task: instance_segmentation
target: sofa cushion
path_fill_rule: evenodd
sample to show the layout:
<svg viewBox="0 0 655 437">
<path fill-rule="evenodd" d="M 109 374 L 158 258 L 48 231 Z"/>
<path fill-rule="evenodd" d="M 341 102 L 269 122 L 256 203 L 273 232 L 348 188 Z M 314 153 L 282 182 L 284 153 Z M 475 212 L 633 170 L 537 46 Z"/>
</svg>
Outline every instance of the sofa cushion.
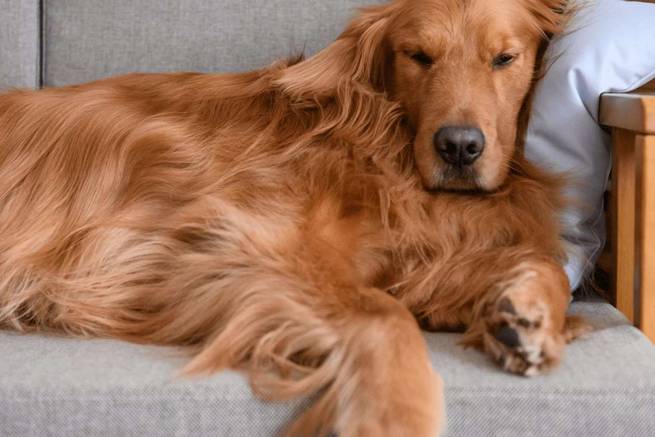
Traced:
<svg viewBox="0 0 655 437">
<path fill-rule="evenodd" d="M 0 0 L 0 89 L 20 87 L 37 88 L 40 84 L 40 0 Z"/>
<path fill-rule="evenodd" d="M 262 67 L 278 59 L 301 53 L 311 54 L 323 48 L 336 38 L 357 7 L 376 2 L 372 0 L 218 0 L 209 2 L 205 0 L 111 0 L 73 0 L 61 1 L 45 0 L 45 54 L 44 77 L 45 85 L 54 86 L 84 82 L 117 74 L 138 71 L 156 72 L 170 71 L 233 72 Z"/>
<path fill-rule="evenodd" d="M 3 436 L 172 436 L 274 436 L 302 406 L 303 402 L 273 404 L 255 400 L 246 381 L 236 372 L 224 372 L 208 378 L 180 379 L 174 376 L 186 360 L 177 349 L 139 346 L 110 340 L 80 340 L 3 332 L 0 336 L 0 427 Z M 481 353 L 458 346 L 459 334 L 426 334 L 433 362 L 446 381 L 449 419 L 448 436 L 643 436 L 655 434 L 655 347 L 614 309 L 605 303 L 574 303 L 571 311 L 588 316 L 597 330 L 571 345 L 561 367 L 550 375 L 529 379 L 502 373 Z"/>
</svg>

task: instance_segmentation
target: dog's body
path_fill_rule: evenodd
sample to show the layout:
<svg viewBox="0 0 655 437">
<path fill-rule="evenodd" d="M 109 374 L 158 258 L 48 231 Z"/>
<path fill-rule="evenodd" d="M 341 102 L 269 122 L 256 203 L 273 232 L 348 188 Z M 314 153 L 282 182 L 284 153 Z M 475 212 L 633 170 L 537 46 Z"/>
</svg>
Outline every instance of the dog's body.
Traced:
<svg viewBox="0 0 655 437">
<path fill-rule="evenodd" d="M 559 361 L 565 341 L 575 334 L 564 327 L 569 285 L 560 264 L 563 255 L 558 236 L 559 182 L 528 164 L 514 148 L 519 120 L 530 85 L 543 25 L 524 45 L 523 75 L 511 78 L 520 89 L 502 95 L 510 125 L 486 129 L 487 147 L 494 171 L 479 169 L 479 178 L 449 178 L 427 166 L 422 135 L 427 105 L 418 101 L 402 80 L 417 83 L 419 71 L 402 64 L 415 61 L 427 72 L 425 55 L 395 48 L 393 79 L 374 71 L 382 23 L 406 30 L 399 22 L 415 4 L 422 15 L 452 0 L 404 0 L 366 11 L 335 44 L 314 58 L 239 75 L 132 75 L 75 87 L 34 92 L 16 92 L 0 97 L 0 327 L 24 331 L 53 330 L 73 335 L 112 337 L 138 342 L 190 346 L 197 350 L 188 372 L 208 372 L 230 367 L 246 371 L 259 394 L 277 400 L 321 392 L 315 404 L 290 430 L 291 435 L 337 430 L 342 435 L 419 436 L 435 434 L 440 426 L 441 382 L 434 374 L 415 318 L 427 329 L 466 329 L 466 343 L 484 348 L 509 371 L 529 375 L 548 370 Z M 554 19 L 544 1 L 512 0 L 514 8 L 536 16 L 535 23 Z M 470 12 L 481 0 L 461 7 Z"/>
</svg>

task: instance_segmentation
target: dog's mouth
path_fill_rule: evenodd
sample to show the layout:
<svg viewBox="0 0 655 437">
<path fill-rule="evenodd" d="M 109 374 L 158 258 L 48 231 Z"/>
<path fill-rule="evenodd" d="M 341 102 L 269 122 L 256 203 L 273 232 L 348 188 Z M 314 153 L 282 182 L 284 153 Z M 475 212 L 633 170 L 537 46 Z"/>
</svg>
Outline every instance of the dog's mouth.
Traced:
<svg viewBox="0 0 655 437">
<path fill-rule="evenodd" d="M 426 186 L 427 191 L 435 193 L 438 192 L 452 192 L 466 194 L 480 194 L 486 191 L 482 185 L 477 171 L 472 167 L 462 167 L 451 165 L 446 165 L 435 172 L 432 183 Z"/>
</svg>

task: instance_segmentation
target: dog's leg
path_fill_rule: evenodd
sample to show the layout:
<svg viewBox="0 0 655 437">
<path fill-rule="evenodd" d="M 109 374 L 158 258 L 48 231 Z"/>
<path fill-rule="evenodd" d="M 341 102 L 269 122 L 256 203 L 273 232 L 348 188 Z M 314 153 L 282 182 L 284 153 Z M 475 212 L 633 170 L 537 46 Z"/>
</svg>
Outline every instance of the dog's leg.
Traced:
<svg viewBox="0 0 655 437">
<path fill-rule="evenodd" d="M 438 436 L 443 406 L 441 381 L 432 368 L 424 341 L 414 317 L 400 302 L 378 289 L 360 286 L 340 254 L 332 253 L 329 245 L 313 242 L 311 236 L 305 236 L 286 253 L 261 252 L 258 256 L 244 256 L 243 268 L 234 267 L 218 277 L 220 291 L 207 308 L 220 308 L 215 335 L 207 340 L 198 354 L 185 370 L 189 373 L 204 373 L 229 368 L 242 370 L 249 376 L 255 393 L 267 399 L 280 400 L 316 395 L 314 403 L 288 430 L 289 436 L 316 436 L 335 432 L 342 437 L 374 436 L 407 437 Z M 231 254 L 228 261 L 234 266 L 240 265 L 239 255 Z"/>
<path fill-rule="evenodd" d="M 373 436 L 406 437 L 438 435 L 443 405 L 441 380 L 432 370 L 425 344 L 415 321 L 409 312 L 393 298 L 376 289 L 349 289 L 337 294 L 329 289 L 320 294 L 287 288 L 282 294 L 272 288 L 288 281 L 281 280 L 249 285 L 250 290 L 266 286 L 266 293 L 252 293 L 253 300 L 244 299 L 221 331 L 190 364 L 186 370 L 191 373 L 213 371 L 225 367 L 240 369 L 248 374 L 255 392 L 265 399 L 284 400 L 319 393 L 313 405 L 288 429 L 288 436 L 304 436 L 327 435 L 333 431 L 343 437 Z"/>
<path fill-rule="evenodd" d="M 468 332 L 468 337 L 481 343 L 486 352 L 507 371 L 527 376 L 534 376 L 547 372 L 558 364 L 563 354 L 565 344 L 588 330 L 587 325 L 580 320 L 567 317 L 566 312 L 570 299 L 570 292 L 566 276 L 561 266 L 554 261 L 537 259 L 524 261 L 509 271 L 505 279 L 480 299 L 474 320 Z"/>
<path fill-rule="evenodd" d="M 317 371 L 327 370 L 329 381 L 316 405 L 289 431 L 289 435 L 311 435 L 324 416 L 334 415 L 334 427 L 339 436 L 347 437 L 370 436 L 435 436 L 439 434 L 443 405 L 441 379 L 433 371 L 427 355 L 424 341 L 411 314 L 396 301 L 378 290 L 362 290 L 351 296 L 354 306 L 359 306 L 357 312 L 327 321 L 339 338 L 338 342 Z"/>
</svg>

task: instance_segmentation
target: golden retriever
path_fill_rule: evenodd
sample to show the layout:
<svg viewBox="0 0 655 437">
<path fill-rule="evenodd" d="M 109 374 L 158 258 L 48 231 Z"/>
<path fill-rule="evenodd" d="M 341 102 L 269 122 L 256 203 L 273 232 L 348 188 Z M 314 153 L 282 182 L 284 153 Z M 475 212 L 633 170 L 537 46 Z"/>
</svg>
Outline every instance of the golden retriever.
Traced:
<svg viewBox="0 0 655 437">
<path fill-rule="evenodd" d="M 0 327 L 22 331 L 57 332 L 73 336 L 117 338 L 142 343 L 188 346 L 195 355 L 184 372 L 197 374 L 231 368 L 245 372 L 259 396 L 279 400 L 315 394 L 315 403 L 287 430 L 290 435 L 391 436 L 436 436 L 442 424 L 442 382 L 432 368 L 419 326 L 432 330 L 465 329 L 465 344 L 481 347 L 508 372 L 537 376 L 558 364 L 565 344 L 579 330 L 564 317 L 569 300 L 557 214 L 561 204 L 558 179 L 536 169 L 523 158 L 521 145 L 531 93 L 547 36 L 560 31 L 565 14 L 560 0 L 398 0 L 364 9 L 333 44 L 310 59 L 282 62 L 258 71 L 232 75 L 188 74 L 135 74 L 67 88 L 10 92 L 0 97 Z"/>
</svg>

